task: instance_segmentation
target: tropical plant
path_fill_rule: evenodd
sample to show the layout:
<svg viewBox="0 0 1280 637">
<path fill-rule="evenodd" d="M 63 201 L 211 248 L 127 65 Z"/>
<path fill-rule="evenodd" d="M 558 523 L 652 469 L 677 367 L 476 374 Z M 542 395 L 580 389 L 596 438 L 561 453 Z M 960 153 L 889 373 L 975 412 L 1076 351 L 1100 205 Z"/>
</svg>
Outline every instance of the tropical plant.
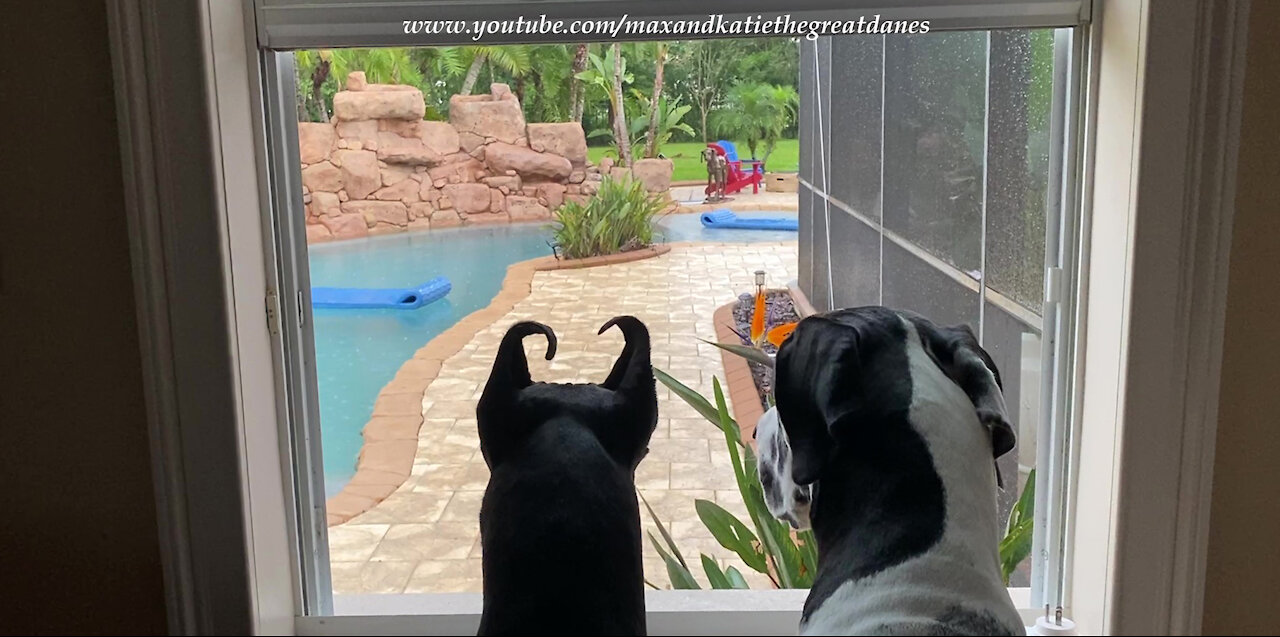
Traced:
<svg viewBox="0 0 1280 637">
<path fill-rule="evenodd" d="M 569 115 L 570 101 L 565 95 L 572 77 L 570 52 L 564 45 L 554 44 L 529 45 L 529 67 L 525 71 L 511 74 L 512 88 L 522 107 L 528 122 L 564 122 Z M 495 77 L 495 81 L 505 80 Z"/>
<path fill-rule="evenodd" d="M 615 44 L 607 49 L 603 57 L 593 53 L 588 54 L 589 63 L 587 69 L 575 75 L 584 82 L 587 88 L 592 88 L 606 97 L 610 108 L 611 131 L 601 129 L 593 130 L 587 137 L 595 137 L 611 134 L 618 158 L 626 167 L 631 165 L 630 143 L 625 122 L 625 96 L 622 85 L 631 83 L 634 76 L 626 71 L 626 59 L 621 54 L 620 46 Z"/>
<path fill-rule="evenodd" d="M 782 85 L 773 85 L 758 83 L 739 83 L 729 91 L 725 107 L 715 112 L 714 122 L 716 130 L 726 137 L 745 140 L 752 157 L 756 157 L 757 148 L 763 145 L 762 164 L 766 164 L 769 156 L 795 118 L 799 103 L 799 97 L 794 87 Z"/>
<path fill-rule="evenodd" d="M 715 407 L 705 398 L 664 371 L 654 368 L 655 378 L 724 432 L 738 486 L 756 532 L 722 508 L 706 501 L 695 501 L 695 508 L 700 520 L 721 546 L 737 554 L 748 567 L 768 575 L 779 588 L 802 588 L 811 586 L 817 563 L 817 546 L 810 530 L 793 534 L 769 513 L 758 481 L 755 455 L 742 438 L 737 423 L 729 415 L 719 380 L 713 377 Z M 998 547 L 1002 578 L 1007 587 L 1011 574 L 1030 555 L 1034 523 L 1035 469 L 1029 473 L 1022 493 L 1010 512 L 1005 535 Z M 772 369 L 775 360 L 761 346 L 766 340 L 778 347 L 794 330 L 797 323 L 785 323 L 766 330 L 763 321 L 755 319 L 764 315 L 761 289 L 757 294 L 751 330 L 752 345 L 710 343 L 720 348 Z M 649 507 L 665 547 L 650 533 L 650 540 L 664 561 L 673 588 L 700 588 L 686 561 L 661 522 Z M 746 583 L 733 567 L 723 570 L 705 553 L 701 560 L 707 579 L 714 588 L 747 588 Z M 760 570 L 762 554 L 768 568 Z"/>
<path fill-rule="evenodd" d="M 750 526 L 711 501 L 695 500 L 695 509 L 700 520 L 721 546 L 737 555 L 747 567 L 766 575 L 777 588 L 810 588 L 816 571 L 817 546 L 811 531 L 792 532 L 789 526 L 772 516 L 768 511 L 757 475 L 757 459 L 752 449 L 742 438 L 738 425 L 730 415 L 719 380 L 713 377 L 714 406 L 701 395 L 663 371 L 655 368 L 655 377 L 723 432 L 736 480 L 751 521 Z M 648 537 L 666 565 L 672 588 L 684 589 L 700 588 L 688 564 L 665 528 L 650 509 L 662 539 L 661 544 L 651 532 Z M 700 561 L 711 588 L 748 588 L 747 583 L 733 566 L 722 570 L 712 558 L 702 553 Z"/>
<path fill-rule="evenodd" d="M 632 141 L 633 152 L 639 152 L 643 148 L 645 157 L 656 157 L 661 150 L 662 146 L 669 142 L 676 131 L 690 135 L 694 134 L 693 129 L 682 120 L 692 108 L 664 97 L 657 104 L 656 111 L 648 113 L 643 117 L 638 117 L 632 120 L 630 130 Z M 641 93 L 633 90 L 633 95 L 648 103 Z"/>
<path fill-rule="evenodd" d="M 1036 472 L 1033 468 L 1028 474 L 1023 490 L 1011 511 L 1006 529 L 1006 534 L 999 544 L 999 552 L 1003 583 L 1008 586 L 1012 574 L 1017 568 L 1030 554 L 1032 547 Z"/>
<path fill-rule="evenodd" d="M 662 196 L 648 192 L 641 181 L 626 177 L 619 179 L 606 177 L 601 183 L 596 194 L 584 204 L 568 200 L 555 212 L 554 241 L 559 255 L 572 259 L 611 254 L 645 247 L 653 242 L 653 221 L 668 206 Z"/>
</svg>

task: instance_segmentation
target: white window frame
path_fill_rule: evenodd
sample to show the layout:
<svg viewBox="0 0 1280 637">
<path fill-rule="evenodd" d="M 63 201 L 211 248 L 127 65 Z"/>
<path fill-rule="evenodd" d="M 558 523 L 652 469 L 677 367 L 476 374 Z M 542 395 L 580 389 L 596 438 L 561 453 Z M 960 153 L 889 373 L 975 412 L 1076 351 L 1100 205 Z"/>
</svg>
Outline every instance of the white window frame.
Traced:
<svg viewBox="0 0 1280 637">
<path fill-rule="evenodd" d="M 1226 282 L 1247 0 L 1164 0 L 1097 0 L 1094 9 L 1092 96 L 1081 195 L 1092 210 L 1083 233 L 1090 247 L 1079 274 L 1084 296 L 1079 312 L 1075 452 L 1077 498 L 1067 541 L 1071 588 L 1067 610 L 1087 633 L 1196 633 L 1200 626 Z M 270 191 L 264 169 L 263 118 L 253 105 L 262 91 L 255 46 L 258 26 L 249 0 L 176 3 L 159 0 L 108 0 L 117 101 L 170 627 L 179 633 L 324 633 L 323 622 L 296 620 L 306 594 L 293 555 L 298 553 L 292 450 L 281 443 L 276 424 L 292 409 L 277 400 L 283 352 L 264 317 L 267 282 L 280 265 L 269 258 Z M 695 623 L 722 602 L 702 602 L 702 611 L 680 605 L 677 596 L 650 596 L 654 632 L 728 629 L 730 625 Z M 776 606 L 745 612 L 739 602 L 726 602 L 721 618 L 757 628 L 776 620 L 794 626 L 794 612 Z M 424 630 L 424 625 L 384 618 L 360 631 Z M 880 0 L 899 8 L 912 2 Z"/>
</svg>

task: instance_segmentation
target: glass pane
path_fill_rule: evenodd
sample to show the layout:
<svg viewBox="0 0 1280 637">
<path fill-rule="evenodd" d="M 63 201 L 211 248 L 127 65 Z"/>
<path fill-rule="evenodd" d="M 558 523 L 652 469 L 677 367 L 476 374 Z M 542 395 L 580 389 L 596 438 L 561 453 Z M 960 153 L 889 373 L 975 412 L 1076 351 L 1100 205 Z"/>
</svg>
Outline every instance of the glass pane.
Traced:
<svg viewBox="0 0 1280 637">
<path fill-rule="evenodd" d="M 993 31 L 991 38 L 991 107 L 987 176 L 986 283 L 1022 305 L 1038 312 L 1043 299 L 1045 216 L 1049 185 L 1050 117 L 1053 87 L 1053 31 Z"/>
<path fill-rule="evenodd" d="M 942 325 L 969 325 L 975 333 L 979 333 L 979 296 L 977 291 L 961 284 L 923 259 L 891 241 L 884 241 L 883 246 L 883 304 L 889 307 L 917 312 Z"/>
<path fill-rule="evenodd" d="M 1045 370 L 1041 346 L 1041 327 L 1039 317 L 1024 311 L 1009 312 L 1007 302 L 998 304 L 987 302 L 984 317 L 983 346 L 1001 372 L 1005 402 L 1017 435 L 1017 443 L 1014 450 L 999 459 L 998 465 L 1006 486 L 999 494 L 999 509 L 1003 518 L 1007 516 L 1015 501 L 1024 488 L 1030 470 L 1036 466 L 1037 426 L 1041 417 L 1040 405 L 1041 385 Z M 1026 562 L 1016 571 L 1010 582 L 1010 586 L 1025 586 L 1029 583 L 1030 563 Z"/>
<path fill-rule="evenodd" d="M 831 217 L 832 233 L 832 248 L 831 265 L 836 307 L 853 307 L 880 304 L 880 234 L 864 222 L 842 210 L 833 208 Z"/>
<path fill-rule="evenodd" d="M 806 83 L 812 97 L 800 100 L 799 44 L 785 38 L 586 47 L 586 70 L 572 71 L 578 45 L 296 51 L 297 145 L 305 220 L 318 384 L 319 432 L 327 500 L 329 567 L 334 595 L 480 592 L 483 584 L 479 513 L 491 473 L 480 447 L 476 407 L 504 332 L 518 320 L 542 321 L 558 334 L 558 353 L 549 363 L 533 337 L 526 344 L 532 378 L 554 383 L 601 383 L 624 345 L 617 329 L 598 334 L 599 327 L 620 314 L 639 317 L 650 329 L 653 364 L 710 400 L 714 378 L 728 387 L 734 415 L 749 431 L 770 392 L 769 375 L 703 341 L 742 342 L 735 332 L 750 333 L 757 270 L 769 291 L 768 328 L 797 318 L 786 284 L 798 277 L 811 284 L 814 258 L 826 281 L 826 210 L 814 215 L 815 197 L 794 178 L 799 165 L 823 164 L 814 133 L 819 95 L 829 100 L 830 84 Z M 753 588 L 771 588 L 772 580 L 716 541 L 694 504 L 702 499 L 751 524 L 723 432 L 675 394 L 658 387 L 659 420 L 633 481 L 654 511 L 641 510 L 642 530 L 660 537 L 659 521 L 692 563 L 694 578 L 709 589 L 711 581 L 697 559 L 702 554 L 735 571 Z M 798 230 L 706 228 L 699 215 L 729 208 L 742 220 L 797 220 L 803 191 L 804 274 Z M 706 176 L 706 139 L 728 141 L 719 151 L 742 162 L 726 168 L 726 200 L 704 202 Z M 619 51 L 624 61 L 625 138 L 613 138 L 613 63 Z M 645 579 L 662 589 L 675 585 L 658 550 L 646 540 L 642 548 Z M 753 183 L 750 158 L 768 153 L 769 182 Z M 451 283 L 447 294 L 437 299 L 422 285 L 441 276 Z M 576 234 L 567 230 L 583 209 L 597 215 Z M 661 51 L 665 51 L 663 91 L 652 111 Z M 633 166 L 626 169 L 624 142 L 631 145 Z M 632 188 L 623 196 L 604 195 L 609 188 Z M 645 197 L 653 207 L 636 213 Z"/>
<path fill-rule="evenodd" d="M 985 127 L 987 33 L 983 32 L 963 32 L 889 38 L 886 42 L 885 66 L 884 177 L 884 225 L 965 272 L 977 272 L 981 262 L 982 209 Z"/>
<path fill-rule="evenodd" d="M 881 127 L 872 123 L 880 122 L 883 94 L 883 75 L 879 71 L 883 63 L 885 38 L 868 36 L 835 38 L 831 42 L 832 58 L 841 62 L 831 66 L 832 116 L 833 125 L 830 133 L 833 162 L 830 168 L 832 176 L 832 195 L 864 216 L 880 219 L 881 147 Z"/>
</svg>

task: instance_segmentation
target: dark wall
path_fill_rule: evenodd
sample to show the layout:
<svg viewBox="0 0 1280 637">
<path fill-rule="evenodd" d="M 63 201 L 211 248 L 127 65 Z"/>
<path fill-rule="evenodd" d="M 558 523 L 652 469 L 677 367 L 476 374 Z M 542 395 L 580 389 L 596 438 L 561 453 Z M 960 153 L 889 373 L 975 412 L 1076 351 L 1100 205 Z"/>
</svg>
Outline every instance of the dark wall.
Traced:
<svg viewBox="0 0 1280 637">
<path fill-rule="evenodd" d="M 0 27 L 0 92 L 5 134 L 0 153 L 0 174 L 8 187 L 0 211 L 0 468 L 0 608 L 0 633 L 164 633 L 166 621 L 126 223 L 104 2 L 66 0 L 23 3 L 22 8 L 8 7 Z"/>
<path fill-rule="evenodd" d="M 1225 324 L 1218 429 L 1205 589 L 1204 634 L 1280 634 L 1280 616 L 1274 612 L 1280 601 L 1280 553 L 1274 546 L 1280 531 L 1280 332 L 1276 329 L 1280 308 L 1280 287 L 1275 280 L 1280 271 L 1280 199 L 1275 182 L 1280 172 L 1280 82 L 1280 38 L 1280 2 L 1256 0 L 1252 3 L 1243 105 L 1227 314 Z"/>
</svg>

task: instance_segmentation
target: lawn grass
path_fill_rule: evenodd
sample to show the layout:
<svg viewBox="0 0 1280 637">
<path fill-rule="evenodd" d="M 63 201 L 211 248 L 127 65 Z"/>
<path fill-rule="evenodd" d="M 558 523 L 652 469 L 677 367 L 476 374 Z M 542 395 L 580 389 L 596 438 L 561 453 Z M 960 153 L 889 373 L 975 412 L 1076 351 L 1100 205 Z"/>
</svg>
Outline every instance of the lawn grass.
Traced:
<svg viewBox="0 0 1280 637">
<path fill-rule="evenodd" d="M 705 145 L 699 142 L 668 143 L 661 148 L 661 153 L 674 161 L 673 181 L 706 181 L 706 166 L 702 163 L 701 152 Z M 798 172 L 799 148 L 797 139 L 786 139 L 779 141 L 769 159 L 767 170 L 771 172 Z M 612 146 L 589 147 L 588 156 L 590 161 L 597 162 L 607 154 L 613 155 Z M 745 143 L 736 142 L 740 156 L 748 153 Z"/>
</svg>

